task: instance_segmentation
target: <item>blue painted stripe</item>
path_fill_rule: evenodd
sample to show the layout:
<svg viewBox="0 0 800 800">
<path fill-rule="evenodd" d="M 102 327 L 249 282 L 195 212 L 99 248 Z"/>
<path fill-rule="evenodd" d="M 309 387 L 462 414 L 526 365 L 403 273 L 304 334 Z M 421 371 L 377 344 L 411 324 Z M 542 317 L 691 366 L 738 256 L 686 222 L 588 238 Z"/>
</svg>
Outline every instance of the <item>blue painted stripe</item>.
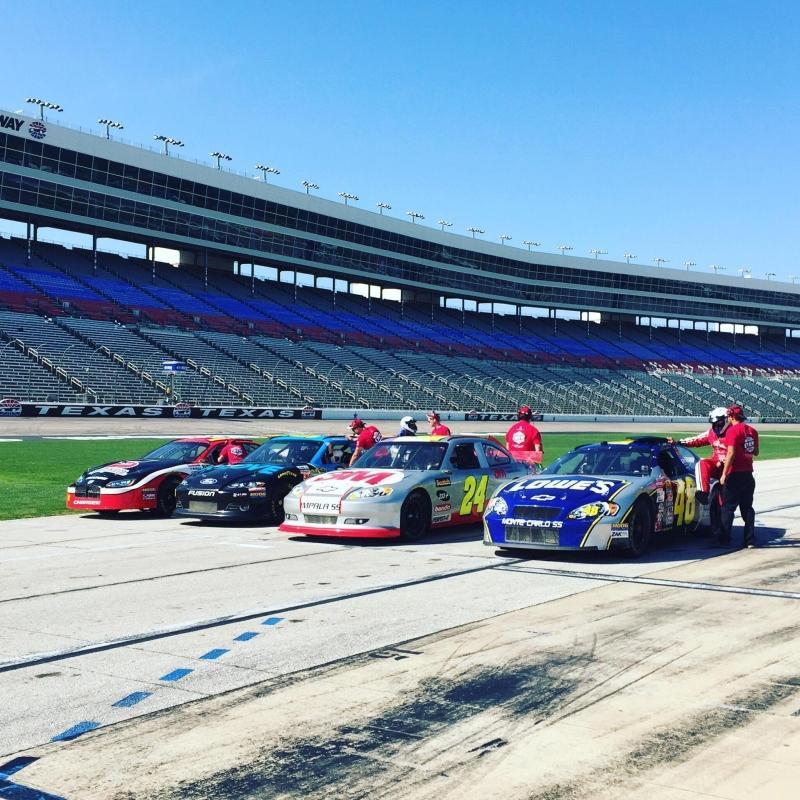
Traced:
<svg viewBox="0 0 800 800">
<path fill-rule="evenodd" d="M 183 678 L 189 674 L 194 671 L 191 669 L 182 668 L 180 669 L 176 669 L 160 678 L 161 681 L 167 681 L 172 682 L 177 681 Z"/>
<path fill-rule="evenodd" d="M 285 619 L 281 617 L 269 617 L 262 622 L 262 625 L 276 625 Z"/>
<path fill-rule="evenodd" d="M 147 698 L 153 694 L 150 692 L 135 692 L 112 704 L 113 707 L 120 707 L 124 708 L 133 706 Z"/>
<path fill-rule="evenodd" d="M 64 798 L 36 789 L 29 788 L 9 781 L 0 780 L 0 797 L 3 800 L 64 800 Z"/>
<path fill-rule="evenodd" d="M 38 760 L 38 757 L 22 756 L 13 759 L 1 765 L 0 766 L 0 780 L 4 780 L 34 762 Z"/>
<path fill-rule="evenodd" d="M 58 734 L 51 739 L 52 742 L 59 741 L 68 741 L 76 738 L 85 733 L 100 727 L 100 723 L 92 721 L 83 721 Z"/>
<path fill-rule="evenodd" d="M 234 641 L 241 641 L 243 642 L 251 640 L 259 635 L 257 632 L 247 631 L 234 638 Z"/>
<path fill-rule="evenodd" d="M 214 660 L 220 657 L 230 650 L 218 648 L 220 649 L 214 649 L 200 656 L 200 659 L 205 660 Z"/>
</svg>

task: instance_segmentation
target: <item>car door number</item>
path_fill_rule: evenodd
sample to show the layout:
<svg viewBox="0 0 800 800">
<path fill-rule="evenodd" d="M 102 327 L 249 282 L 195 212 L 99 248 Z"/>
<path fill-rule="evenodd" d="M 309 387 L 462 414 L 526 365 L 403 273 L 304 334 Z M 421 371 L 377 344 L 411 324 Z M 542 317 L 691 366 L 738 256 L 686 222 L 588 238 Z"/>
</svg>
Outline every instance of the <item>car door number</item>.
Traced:
<svg viewBox="0 0 800 800">
<path fill-rule="evenodd" d="M 674 482 L 674 524 L 676 527 L 680 525 L 689 525 L 694 521 L 695 515 L 695 483 L 693 478 L 688 476 L 684 479 Z"/>
<path fill-rule="evenodd" d="M 478 477 L 470 475 L 465 478 L 464 485 L 464 494 L 460 508 L 460 512 L 461 516 L 468 516 L 474 513 L 481 513 L 485 505 L 488 480 L 488 475 Z"/>
</svg>

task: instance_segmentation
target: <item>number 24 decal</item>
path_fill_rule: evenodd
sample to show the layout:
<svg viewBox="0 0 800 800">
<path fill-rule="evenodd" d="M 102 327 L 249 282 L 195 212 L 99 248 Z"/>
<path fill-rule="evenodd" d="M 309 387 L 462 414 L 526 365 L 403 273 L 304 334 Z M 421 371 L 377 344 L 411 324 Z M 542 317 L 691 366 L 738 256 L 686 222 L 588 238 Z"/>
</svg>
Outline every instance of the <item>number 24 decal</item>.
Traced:
<svg viewBox="0 0 800 800">
<path fill-rule="evenodd" d="M 464 494 L 460 509 L 460 516 L 468 516 L 474 513 L 479 513 L 483 511 L 486 499 L 486 492 L 488 481 L 488 475 L 481 476 L 479 479 L 472 475 L 465 477 L 464 486 Z"/>
</svg>

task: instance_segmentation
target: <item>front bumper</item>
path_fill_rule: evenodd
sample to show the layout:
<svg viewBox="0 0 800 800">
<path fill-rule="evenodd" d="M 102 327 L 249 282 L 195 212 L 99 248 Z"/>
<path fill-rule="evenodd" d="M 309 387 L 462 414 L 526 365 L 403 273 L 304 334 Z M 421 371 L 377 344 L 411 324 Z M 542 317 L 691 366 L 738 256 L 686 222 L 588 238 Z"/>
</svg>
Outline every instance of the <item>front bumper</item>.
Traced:
<svg viewBox="0 0 800 800">
<path fill-rule="evenodd" d="M 157 489 L 153 487 L 141 487 L 127 491 L 121 490 L 106 490 L 101 488 L 90 493 L 76 492 L 76 486 L 72 485 L 67 489 L 66 500 L 66 507 L 71 510 L 84 511 L 148 510 L 156 508 L 157 500 Z"/>
<path fill-rule="evenodd" d="M 212 495 L 192 496 L 188 490 L 176 492 L 177 501 L 176 510 L 177 515 L 194 518 L 207 519 L 229 520 L 233 521 L 258 519 L 266 515 L 266 498 L 264 494 L 254 495 L 246 491 L 240 492 L 216 492 Z"/>
</svg>

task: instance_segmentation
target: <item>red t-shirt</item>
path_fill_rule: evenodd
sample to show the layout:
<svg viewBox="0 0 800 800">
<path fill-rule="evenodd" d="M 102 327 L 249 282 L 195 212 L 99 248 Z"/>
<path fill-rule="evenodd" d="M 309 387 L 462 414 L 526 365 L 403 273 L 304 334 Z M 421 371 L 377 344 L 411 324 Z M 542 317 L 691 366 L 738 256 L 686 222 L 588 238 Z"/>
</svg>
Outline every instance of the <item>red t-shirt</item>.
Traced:
<svg viewBox="0 0 800 800">
<path fill-rule="evenodd" d="M 245 456 L 245 451 L 241 444 L 233 442 L 226 445 L 220 453 L 218 460 L 219 463 L 235 464 L 241 462 Z"/>
<path fill-rule="evenodd" d="M 537 445 L 541 448 L 541 437 L 540 433 L 536 427 L 525 420 L 520 420 L 509 428 L 506 434 L 506 440 L 508 449 L 513 453 L 518 452 L 529 452 L 534 451 Z"/>
<path fill-rule="evenodd" d="M 447 436 L 451 435 L 450 429 L 446 426 L 440 423 L 439 423 L 432 427 L 431 431 L 431 435 L 438 436 Z"/>
<path fill-rule="evenodd" d="M 723 440 L 727 447 L 734 447 L 734 453 L 729 472 L 753 472 L 753 457 L 758 450 L 758 432 L 745 422 L 730 426 L 727 430 Z"/>
<path fill-rule="evenodd" d="M 369 449 L 379 442 L 380 442 L 382 437 L 380 431 L 374 426 L 366 426 L 358 436 L 356 442 L 357 447 L 365 450 Z"/>
</svg>

